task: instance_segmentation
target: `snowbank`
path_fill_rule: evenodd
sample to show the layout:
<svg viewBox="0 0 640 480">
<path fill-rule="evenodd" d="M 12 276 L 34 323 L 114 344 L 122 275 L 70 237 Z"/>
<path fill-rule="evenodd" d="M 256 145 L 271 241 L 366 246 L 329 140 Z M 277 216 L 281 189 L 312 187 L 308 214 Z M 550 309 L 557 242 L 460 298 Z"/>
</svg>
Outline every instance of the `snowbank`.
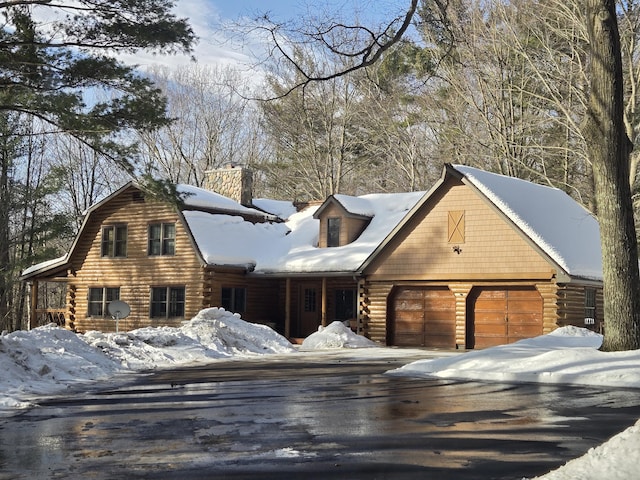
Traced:
<svg viewBox="0 0 640 480">
<path fill-rule="evenodd" d="M 483 350 L 470 351 L 458 356 L 413 362 L 388 373 L 397 375 L 422 376 L 505 382 L 524 382 L 570 384 L 615 387 L 629 387 L 640 388 L 640 351 L 614 352 L 606 353 L 598 350 L 602 342 L 601 335 L 582 328 L 569 326 L 560 328 L 549 334 Z"/>
<path fill-rule="evenodd" d="M 164 327 L 148 327 L 123 333 L 103 333 L 95 331 L 80 335 L 51 324 L 28 331 L 19 331 L 0 337 L 0 367 L 3 373 L 0 379 L 0 413 L 10 413 L 17 408 L 29 407 L 29 399 L 36 396 L 62 392 L 71 386 L 111 378 L 116 374 L 131 371 L 147 370 L 231 357 L 294 352 L 295 348 L 284 338 L 267 326 L 245 322 L 237 315 L 219 308 L 211 308 L 202 311 L 195 317 L 180 328 Z"/>
<path fill-rule="evenodd" d="M 604 479 L 611 480 L 626 480 L 638 478 L 638 470 L 637 461 L 640 450 L 640 420 L 635 425 L 613 437 L 607 442 L 597 447 L 591 449 L 583 456 L 568 462 L 563 466 L 543 476 L 535 478 L 541 480 L 600 480 Z"/>
<path fill-rule="evenodd" d="M 378 347 L 376 343 L 366 338 L 355 333 L 343 323 L 339 321 L 335 321 L 326 327 L 319 326 L 318 331 L 305 338 L 301 346 L 301 350 L 316 350 L 342 348 L 363 348 Z"/>
<path fill-rule="evenodd" d="M 211 308 L 200 311 L 195 317 L 180 328 L 164 327 L 147 327 L 123 333 L 105 333 L 94 331 L 88 332 L 82 337 L 88 344 L 103 351 L 110 357 L 118 361 L 124 368 L 136 370 L 147 370 L 165 366 L 194 363 L 213 359 L 260 354 L 289 353 L 295 350 L 288 340 L 267 326 L 245 322 L 237 315 L 220 308 Z"/>
</svg>

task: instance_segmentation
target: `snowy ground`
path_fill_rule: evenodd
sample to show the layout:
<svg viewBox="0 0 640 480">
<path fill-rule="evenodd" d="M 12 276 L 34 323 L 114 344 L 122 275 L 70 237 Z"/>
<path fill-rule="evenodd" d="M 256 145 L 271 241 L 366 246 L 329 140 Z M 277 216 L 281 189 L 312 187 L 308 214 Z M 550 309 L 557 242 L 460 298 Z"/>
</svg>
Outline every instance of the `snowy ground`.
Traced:
<svg viewBox="0 0 640 480">
<path fill-rule="evenodd" d="M 0 343 L 0 416 L 11 415 L 32 405 L 29 399 L 63 392 L 78 385 L 113 379 L 118 374 L 213 361 L 217 359 L 276 354 L 284 354 L 340 348 L 352 348 L 362 356 L 378 357 L 391 354 L 392 349 L 382 348 L 362 337 L 357 336 L 337 322 L 309 336 L 298 349 L 268 327 L 245 322 L 237 316 L 220 309 L 212 308 L 203 311 L 180 328 L 151 327 L 123 333 L 88 332 L 82 336 L 51 325 L 28 331 L 20 331 L 1 335 Z M 392 371 L 388 374 L 415 377 L 429 376 L 504 382 L 538 382 L 634 388 L 640 388 L 640 351 L 604 353 L 597 350 L 602 342 L 601 336 L 580 328 L 564 327 L 550 334 L 512 344 L 461 354 L 443 354 L 442 358 L 418 361 Z M 618 480 L 636 478 L 638 460 L 640 456 L 640 422 L 583 456 L 540 478 L 545 480 L 592 479 Z"/>
</svg>

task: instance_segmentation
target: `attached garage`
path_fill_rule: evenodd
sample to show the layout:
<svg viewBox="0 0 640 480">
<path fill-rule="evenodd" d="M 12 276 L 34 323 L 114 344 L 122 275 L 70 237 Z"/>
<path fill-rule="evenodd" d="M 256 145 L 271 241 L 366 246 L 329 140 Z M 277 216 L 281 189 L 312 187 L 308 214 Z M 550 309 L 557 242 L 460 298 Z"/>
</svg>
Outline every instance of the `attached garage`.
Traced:
<svg viewBox="0 0 640 480">
<path fill-rule="evenodd" d="M 398 287 L 392 295 L 391 310 L 393 319 L 389 324 L 388 336 L 390 345 L 412 347 L 455 348 L 455 298 L 452 292 L 446 287 Z"/>
<path fill-rule="evenodd" d="M 505 287 L 501 288 L 475 287 L 468 297 L 466 335 L 466 348 L 485 348 L 502 344 L 512 343 L 521 339 L 534 337 L 543 334 L 543 300 L 539 292 L 533 287 Z"/>
</svg>

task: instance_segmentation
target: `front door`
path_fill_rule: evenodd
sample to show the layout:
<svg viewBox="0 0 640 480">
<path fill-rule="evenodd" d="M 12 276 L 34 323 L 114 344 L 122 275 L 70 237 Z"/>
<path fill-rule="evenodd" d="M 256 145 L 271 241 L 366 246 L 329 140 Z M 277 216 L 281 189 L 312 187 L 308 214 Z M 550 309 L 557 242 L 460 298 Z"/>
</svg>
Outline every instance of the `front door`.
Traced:
<svg viewBox="0 0 640 480">
<path fill-rule="evenodd" d="M 315 284 L 302 284 L 300 287 L 300 312 L 298 326 L 298 331 L 296 336 L 304 338 L 317 331 L 318 327 L 320 324 L 320 290 Z"/>
</svg>

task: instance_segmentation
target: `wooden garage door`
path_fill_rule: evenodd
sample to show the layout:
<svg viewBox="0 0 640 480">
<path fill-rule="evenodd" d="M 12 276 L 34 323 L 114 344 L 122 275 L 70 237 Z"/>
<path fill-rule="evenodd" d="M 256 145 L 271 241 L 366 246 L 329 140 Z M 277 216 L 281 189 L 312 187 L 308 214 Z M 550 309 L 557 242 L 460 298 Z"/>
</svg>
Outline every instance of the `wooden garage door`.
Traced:
<svg viewBox="0 0 640 480">
<path fill-rule="evenodd" d="M 451 348 L 455 348 L 455 299 L 453 293 L 447 288 L 413 288 L 398 288 L 393 298 L 393 315 L 391 340 L 390 344 L 398 346 L 417 346 Z"/>
<path fill-rule="evenodd" d="M 471 292 L 469 309 L 470 315 L 467 324 L 467 348 L 484 348 L 502 344 L 512 343 L 521 339 L 534 337 L 542 334 L 543 301 L 538 291 L 534 287 L 528 288 L 511 287 L 513 288 L 478 288 Z"/>
</svg>

